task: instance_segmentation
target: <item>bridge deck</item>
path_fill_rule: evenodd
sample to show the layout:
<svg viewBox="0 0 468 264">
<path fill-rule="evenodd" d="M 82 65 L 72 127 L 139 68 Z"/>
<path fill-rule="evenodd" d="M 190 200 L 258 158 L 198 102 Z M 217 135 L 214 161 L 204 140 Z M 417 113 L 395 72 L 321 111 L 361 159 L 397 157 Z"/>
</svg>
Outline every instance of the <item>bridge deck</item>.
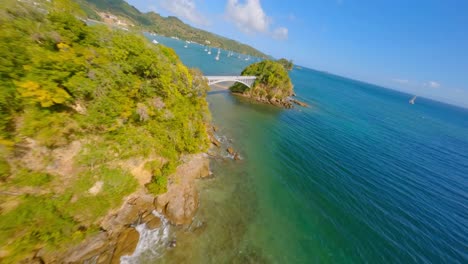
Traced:
<svg viewBox="0 0 468 264">
<path fill-rule="evenodd" d="M 257 77 L 255 76 L 206 76 L 204 77 L 208 80 L 208 84 L 210 85 L 222 82 L 238 82 L 243 84 L 249 87 L 250 88 Z"/>
</svg>

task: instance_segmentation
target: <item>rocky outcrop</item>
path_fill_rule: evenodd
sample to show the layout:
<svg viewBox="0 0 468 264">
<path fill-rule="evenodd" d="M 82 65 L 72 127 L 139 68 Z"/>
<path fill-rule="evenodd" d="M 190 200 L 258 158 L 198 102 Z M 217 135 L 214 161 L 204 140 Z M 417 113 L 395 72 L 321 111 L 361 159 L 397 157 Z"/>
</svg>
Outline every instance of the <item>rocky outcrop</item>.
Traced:
<svg viewBox="0 0 468 264">
<path fill-rule="evenodd" d="M 142 188 L 126 198 L 123 204 L 120 208 L 108 213 L 106 217 L 100 223 L 100 233 L 87 239 L 79 244 L 65 251 L 59 252 L 44 248 L 38 251 L 36 255 L 31 257 L 30 261 L 37 260 L 46 263 L 119 263 L 121 256 L 133 254 L 139 240 L 139 234 L 133 227 L 144 222 L 149 229 L 154 229 L 161 226 L 161 220 L 152 213 L 155 209 L 165 214 L 169 221 L 175 225 L 190 224 L 198 208 L 198 192 L 195 185 L 195 180 L 210 175 L 209 162 L 206 154 L 187 155 L 184 159 L 184 163 L 178 167 L 175 173 L 169 177 L 169 183 L 167 193 L 155 197 Z M 89 191 L 94 192 L 100 188 L 96 187 Z M 175 246 L 175 240 L 172 245 Z"/>
<path fill-rule="evenodd" d="M 192 184 L 176 184 L 169 188 L 168 189 L 168 193 L 158 196 L 156 200 L 155 206 L 157 210 L 165 214 L 172 224 L 177 225 L 182 225 L 191 223 L 193 217 L 198 207 L 198 192 Z"/>
<path fill-rule="evenodd" d="M 267 97 L 263 97 L 251 96 L 250 94 L 246 93 L 239 93 L 233 92 L 233 94 L 247 98 L 248 98 L 257 102 L 268 104 L 283 108 L 289 109 L 293 108 L 293 103 L 288 99 L 284 99 L 280 100 L 275 98 L 268 99 Z"/>
<path fill-rule="evenodd" d="M 140 236 L 138 232 L 133 228 L 127 228 L 121 232 L 117 240 L 117 242 L 114 253 L 112 255 L 111 263 L 119 263 L 120 261 L 120 257 L 126 255 L 131 255 L 135 250 L 139 240 Z"/>
<path fill-rule="evenodd" d="M 219 147 L 221 146 L 221 142 L 216 138 L 215 133 L 218 129 L 217 127 L 213 126 L 212 125 L 211 129 L 208 130 L 208 136 L 211 142 L 214 146 Z"/>
<path fill-rule="evenodd" d="M 107 215 L 101 223 L 101 228 L 112 234 L 118 233 L 130 225 L 138 224 L 138 222 L 143 222 L 143 216 L 151 213 L 155 209 L 153 205 L 154 197 L 153 195 L 147 194 L 144 190 L 140 190 L 128 197 L 125 202 L 120 209 Z"/>
<path fill-rule="evenodd" d="M 159 227 L 161 223 L 159 219 L 152 214 L 154 200 L 154 196 L 147 194 L 142 188 L 128 197 L 127 197 L 123 205 L 118 209 L 110 213 L 102 220 L 100 233 L 87 239 L 79 244 L 63 252 L 49 251 L 43 247 L 34 257 L 42 259 L 46 263 L 82 263 L 86 261 L 93 263 L 119 263 L 121 256 L 132 254 L 136 247 L 139 240 L 139 234 L 134 228 L 137 224 L 144 223 L 151 229 Z"/>
<path fill-rule="evenodd" d="M 195 186 L 195 179 L 206 177 L 210 175 L 209 166 L 209 161 L 206 154 L 189 155 L 186 162 L 177 168 L 176 172 L 169 177 L 168 191 L 164 194 L 158 196 L 155 200 L 155 206 L 158 211 L 166 215 L 170 222 L 175 225 L 190 224 L 198 208 L 198 193 Z"/>
<path fill-rule="evenodd" d="M 228 147 L 226 150 L 233 158 L 235 160 L 240 160 L 240 156 L 238 152 L 235 151 L 232 147 Z"/>
<path fill-rule="evenodd" d="M 295 99 L 290 99 L 291 101 L 292 102 L 297 105 L 304 107 L 308 107 L 308 104 L 305 103 Z"/>
</svg>

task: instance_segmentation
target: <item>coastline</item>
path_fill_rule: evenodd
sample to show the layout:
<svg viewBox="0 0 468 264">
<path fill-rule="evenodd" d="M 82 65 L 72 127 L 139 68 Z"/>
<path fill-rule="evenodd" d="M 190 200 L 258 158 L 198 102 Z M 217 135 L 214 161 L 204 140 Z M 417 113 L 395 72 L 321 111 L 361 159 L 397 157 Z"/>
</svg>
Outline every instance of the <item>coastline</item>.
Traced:
<svg viewBox="0 0 468 264">
<path fill-rule="evenodd" d="M 198 180 L 206 178 L 212 175 L 209 164 L 214 160 L 236 160 L 241 159 L 238 152 L 233 149 L 231 142 L 218 134 L 218 128 L 212 124 L 207 128 L 212 147 L 205 153 L 193 154 L 182 157 L 182 163 L 177 167 L 176 172 L 169 176 L 167 192 L 156 196 L 148 193 L 143 184 L 138 190 L 126 197 L 120 208 L 113 210 L 106 215 L 101 224 L 101 232 L 62 252 L 53 252 L 41 251 L 33 257 L 42 260 L 47 263 L 57 261 L 73 262 L 94 261 L 98 263 L 112 262 L 133 263 L 152 246 L 156 248 L 152 252 L 161 256 L 173 248 L 177 247 L 178 240 L 171 229 L 177 230 L 191 227 L 194 223 L 194 217 L 198 211 L 200 204 L 200 193 L 204 189 L 197 188 Z M 213 91 L 223 91 L 230 92 L 228 88 L 233 84 L 228 83 L 223 85 L 219 84 L 212 85 Z"/>
<path fill-rule="evenodd" d="M 208 154 L 204 153 L 183 156 L 183 163 L 177 167 L 176 172 L 169 176 L 168 191 L 163 194 L 155 196 L 147 192 L 143 185 L 138 188 L 138 190 L 126 197 L 122 205 L 117 209 L 111 210 L 103 219 L 100 225 L 101 231 L 78 244 L 62 251 L 49 251 L 44 248 L 38 251 L 30 260 L 37 260 L 46 263 L 56 263 L 60 262 L 77 263 L 92 261 L 98 263 L 119 262 L 123 259 L 131 259 L 137 253 L 142 241 L 144 232 L 156 232 L 162 229 L 167 229 L 168 223 L 174 226 L 190 224 L 198 208 L 198 192 L 195 187 L 196 180 L 204 178 L 210 175 Z M 163 246 L 170 247 L 175 247 L 173 242 Z"/>
</svg>

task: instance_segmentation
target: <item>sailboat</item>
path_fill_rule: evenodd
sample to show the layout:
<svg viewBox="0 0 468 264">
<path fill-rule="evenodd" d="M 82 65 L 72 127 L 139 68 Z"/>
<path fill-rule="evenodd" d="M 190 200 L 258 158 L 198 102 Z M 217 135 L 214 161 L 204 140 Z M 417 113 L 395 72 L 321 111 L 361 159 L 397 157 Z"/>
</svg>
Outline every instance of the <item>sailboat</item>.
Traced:
<svg viewBox="0 0 468 264">
<path fill-rule="evenodd" d="M 218 60 L 219 60 L 220 56 L 220 50 L 218 47 L 218 50 L 217 55 L 215 59 Z"/>
<path fill-rule="evenodd" d="M 414 104 L 417 97 L 418 96 L 415 96 L 408 102 L 413 105 Z"/>
<path fill-rule="evenodd" d="M 153 39 L 152 42 L 154 44 L 158 44 L 159 42 L 157 40 Z"/>
<path fill-rule="evenodd" d="M 208 50 L 207 46 L 206 45 L 204 51 L 207 52 Z"/>
<path fill-rule="evenodd" d="M 247 58 L 245 58 L 245 62 L 246 61 L 250 60 L 250 56 L 247 56 Z"/>
<path fill-rule="evenodd" d="M 208 51 L 209 56 L 211 53 L 211 46 Z"/>
</svg>

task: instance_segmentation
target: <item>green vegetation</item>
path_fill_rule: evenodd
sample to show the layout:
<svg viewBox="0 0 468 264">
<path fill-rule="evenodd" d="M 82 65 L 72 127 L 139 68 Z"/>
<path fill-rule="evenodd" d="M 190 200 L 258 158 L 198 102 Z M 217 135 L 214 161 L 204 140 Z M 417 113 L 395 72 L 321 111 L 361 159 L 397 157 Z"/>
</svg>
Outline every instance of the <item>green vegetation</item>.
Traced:
<svg viewBox="0 0 468 264">
<path fill-rule="evenodd" d="M 132 6 L 127 3 L 123 0 L 78 0 L 78 3 L 82 6 L 89 18 L 100 20 L 99 16 L 96 12 L 109 12 L 117 16 L 130 21 L 139 28 L 169 37 L 174 36 L 178 37 L 182 39 L 194 41 L 203 44 L 208 40 L 211 44 L 208 45 L 220 48 L 254 56 L 263 58 L 267 58 L 267 55 L 249 46 L 227 38 L 199 29 L 187 25 L 177 18 L 172 16 L 167 17 L 163 17 L 154 12 L 142 13 Z"/>
<path fill-rule="evenodd" d="M 254 76 L 258 76 L 251 88 L 249 88 L 242 84 L 237 83 L 230 88 L 232 92 L 241 93 L 246 96 L 261 101 L 273 103 L 279 101 L 283 101 L 293 93 L 293 87 L 287 71 L 283 66 L 283 65 L 277 62 L 269 60 L 264 60 L 264 61 L 256 63 L 250 65 L 242 71 L 241 75 Z"/>
<path fill-rule="evenodd" d="M 182 154 L 204 151 L 208 146 L 206 124 L 210 118 L 205 98 L 208 87 L 199 71 L 185 68 L 173 50 L 161 45 L 152 45 L 144 37 L 102 26 L 88 26 L 77 18 L 83 16 L 81 9 L 68 0 L 38 1 L 33 2 L 8 0 L 0 3 L 0 119 L 0 238 L 0 250 L 5 257 L 0 263 L 17 263 L 33 251 L 43 247 L 59 249 L 78 242 L 99 229 L 99 222 L 110 210 L 119 206 L 123 198 L 136 190 L 138 183 L 123 164 L 135 157 L 154 161 L 148 163 L 147 168 L 154 176 L 147 188 L 156 194 L 166 191 L 167 177 L 174 170 Z M 69 154 L 75 145 L 79 147 L 72 160 L 67 160 Z M 67 170 L 56 171 L 61 166 Z"/>
<path fill-rule="evenodd" d="M 19 170 L 18 170 L 15 175 L 11 180 L 11 184 L 15 186 L 27 186 L 38 187 L 43 186 L 52 181 L 53 177 L 53 176 L 47 173 L 28 170 L 28 169 L 23 168 Z"/>
<path fill-rule="evenodd" d="M 164 193 L 167 191 L 167 182 L 168 176 L 174 172 L 175 172 L 176 168 L 176 163 L 172 162 L 167 162 L 163 164 L 159 162 L 154 162 L 149 163 L 146 164 L 149 168 L 152 173 L 153 177 L 152 176 L 152 181 L 148 184 L 146 186 L 149 191 L 155 194 L 159 194 Z"/>
<path fill-rule="evenodd" d="M 281 64 L 285 69 L 289 71 L 292 70 L 294 65 L 292 60 L 288 60 L 284 58 L 282 58 L 276 61 Z"/>
</svg>

